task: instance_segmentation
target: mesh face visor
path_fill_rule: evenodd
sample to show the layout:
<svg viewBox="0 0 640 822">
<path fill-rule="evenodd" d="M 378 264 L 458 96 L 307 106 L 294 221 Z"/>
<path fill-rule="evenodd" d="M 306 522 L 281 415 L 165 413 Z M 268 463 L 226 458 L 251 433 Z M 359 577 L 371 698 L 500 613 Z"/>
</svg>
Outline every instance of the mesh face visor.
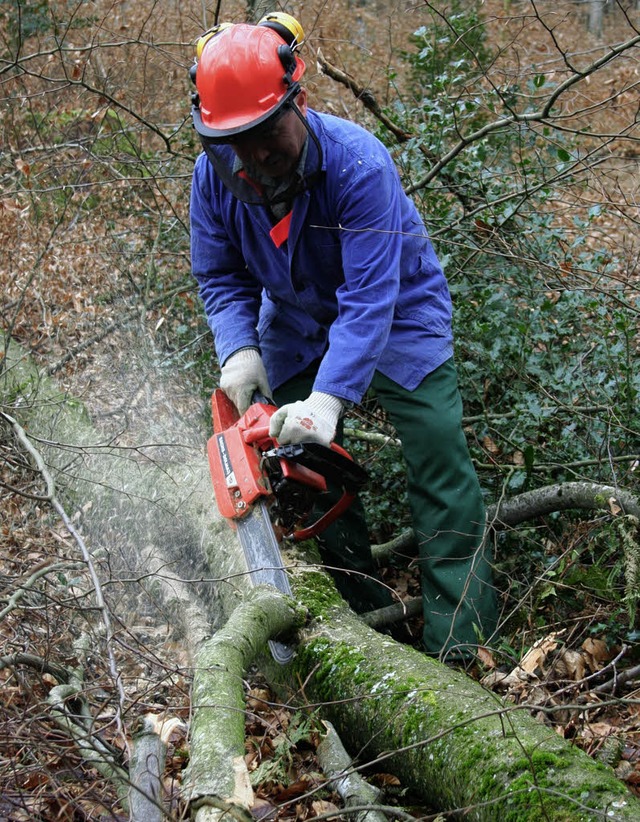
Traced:
<svg viewBox="0 0 640 822">
<path fill-rule="evenodd" d="M 224 142 L 217 138 L 212 138 L 199 134 L 201 143 L 208 158 L 225 187 L 239 200 L 247 204 L 260 205 L 273 204 L 287 200 L 313 187 L 320 178 L 323 162 L 322 149 L 317 137 L 296 105 L 292 104 L 281 108 L 276 115 L 250 132 L 244 131 L 241 135 L 259 139 L 261 134 L 266 135 L 284 113 L 293 110 L 304 125 L 309 137 L 303 174 L 295 171 L 285 193 L 279 196 L 269 196 L 258 181 L 252 180 L 242 168 L 232 146 L 233 136 L 228 136 Z"/>
</svg>

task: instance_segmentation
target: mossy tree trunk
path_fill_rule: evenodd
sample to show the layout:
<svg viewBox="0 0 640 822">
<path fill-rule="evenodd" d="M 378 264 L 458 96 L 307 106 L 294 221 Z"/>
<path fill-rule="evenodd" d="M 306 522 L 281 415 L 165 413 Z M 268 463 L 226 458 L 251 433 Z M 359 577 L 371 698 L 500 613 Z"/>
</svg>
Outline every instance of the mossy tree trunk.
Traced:
<svg viewBox="0 0 640 822">
<path fill-rule="evenodd" d="M 441 810 L 466 809 L 468 819 L 493 821 L 640 819 L 640 803 L 615 776 L 612 770 L 598 763 L 531 717 L 527 707 L 507 704 L 472 679 L 368 627 L 342 600 L 328 575 L 318 568 L 308 546 L 285 552 L 295 599 L 309 610 L 309 620 L 297 634 L 297 652 L 293 662 L 282 668 L 265 655 L 259 662 L 273 687 L 289 700 L 291 684 L 304 682 L 304 696 L 311 704 L 322 704 L 321 715 L 333 722 L 343 740 L 348 740 L 349 751 L 361 765 L 380 757 L 382 769 L 398 774 L 403 785 L 419 793 L 430 805 Z M 239 571 L 243 560 L 232 546 L 223 561 L 227 573 Z M 219 541 L 210 559 L 217 566 L 221 557 Z"/>
</svg>

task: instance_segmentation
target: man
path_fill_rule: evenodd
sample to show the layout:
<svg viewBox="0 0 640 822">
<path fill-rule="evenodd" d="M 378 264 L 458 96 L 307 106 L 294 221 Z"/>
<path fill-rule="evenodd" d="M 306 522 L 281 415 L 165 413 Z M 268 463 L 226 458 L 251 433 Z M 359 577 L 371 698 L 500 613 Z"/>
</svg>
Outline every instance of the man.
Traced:
<svg viewBox="0 0 640 822">
<path fill-rule="evenodd" d="M 389 153 L 377 139 L 355 124 L 310 110 L 301 80 L 306 66 L 296 52 L 304 35 L 298 22 L 287 14 L 272 14 L 256 25 L 222 24 L 201 38 L 192 75 L 197 87 L 192 114 L 204 151 L 196 160 L 191 197 L 192 263 L 221 366 L 220 386 L 243 413 L 256 388 L 282 406 L 272 417 L 270 433 L 282 444 L 313 440 L 327 445 L 340 434 L 340 417 L 370 389 L 386 410 L 403 444 L 413 525 L 419 544 L 424 613 L 424 647 L 430 655 L 446 653 L 463 658 L 480 639 L 487 640 L 495 628 L 496 610 L 489 558 L 483 543 L 484 506 L 461 426 L 461 405 L 452 357 L 451 306 L 447 283 L 416 208 L 404 193 Z M 333 570 L 339 588 L 357 611 L 388 605 L 389 594 L 377 578 L 360 509 L 356 508 L 322 536 L 323 561 Z"/>
</svg>

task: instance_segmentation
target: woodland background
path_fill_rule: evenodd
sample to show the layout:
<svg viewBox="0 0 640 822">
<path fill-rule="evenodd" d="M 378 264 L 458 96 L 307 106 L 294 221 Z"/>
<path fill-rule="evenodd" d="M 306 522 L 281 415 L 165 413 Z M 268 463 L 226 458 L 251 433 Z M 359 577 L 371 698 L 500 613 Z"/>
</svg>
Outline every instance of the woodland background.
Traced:
<svg viewBox="0 0 640 822">
<path fill-rule="evenodd" d="M 229 2 L 41 2 L 1 2 L 0 302 L 3 341 L 0 585 L 0 819 L 126 819 L 109 778 L 84 758 L 55 719 L 50 698 L 61 669 L 76 671 L 101 740 L 121 753 L 139 717 L 150 712 L 171 721 L 166 776 L 171 818 L 184 818 L 180 778 L 189 754 L 186 738 L 192 670 L 178 629 L 154 589 L 154 575 L 207 590 L 197 532 L 179 516 L 190 487 L 189 460 L 202 454 L 210 429 L 207 403 L 218 369 L 189 271 L 188 192 L 197 143 L 190 122 L 190 68 L 198 35 L 218 19 L 240 21 L 273 10 Z M 635 3 L 485 2 L 358 3 L 314 0 L 280 8 L 299 17 L 306 32 L 307 85 L 312 106 L 358 121 L 379 135 L 393 151 L 406 188 L 418 202 L 451 284 L 466 432 L 489 507 L 526 492 L 525 513 L 514 527 L 492 529 L 502 613 L 500 638 L 490 638 L 469 674 L 532 708 L 561 735 L 613 765 L 630 787 L 640 783 L 638 484 L 640 445 L 638 333 L 640 229 L 640 12 Z M 324 781 L 314 754 L 319 737 L 315 708 L 291 710 L 276 703 L 257 673 L 248 686 L 247 756 L 264 809 L 285 820 L 340 813 L 340 800 Z M 349 448 L 372 472 L 366 500 L 374 543 L 385 544 L 407 528 L 402 466 L 391 428 L 368 400 L 349 420 Z M 540 506 L 537 490 L 578 482 L 595 484 L 569 511 Z M 184 479 L 169 496 L 137 482 L 146 464 L 184 467 Z M 415 569 L 395 557 L 385 562 L 383 576 L 406 600 L 419 592 Z M 373 768 L 369 776 L 398 805 L 412 806 L 400 780 Z M 56 437 L 56 414 L 76 408 L 78 437 Z M 31 412 L 50 415 L 50 437 L 28 433 Z M 411 619 L 406 639 L 418 643 L 420 620 Z M 434 818 L 436 813 L 415 803 L 415 818 Z M 57 473 L 52 488 L 49 459 L 54 450 Z M 172 545 L 167 558 L 158 542 Z"/>
</svg>

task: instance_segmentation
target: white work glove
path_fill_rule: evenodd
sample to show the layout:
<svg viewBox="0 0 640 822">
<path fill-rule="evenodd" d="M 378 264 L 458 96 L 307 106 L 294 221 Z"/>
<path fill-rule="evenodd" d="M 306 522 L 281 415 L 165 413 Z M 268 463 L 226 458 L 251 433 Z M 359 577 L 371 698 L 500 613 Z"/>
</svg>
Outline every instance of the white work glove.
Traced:
<svg viewBox="0 0 640 822">
<path fill-rule="evenodd" d="M 238 350 L 227 359 L 221 369 L 220 387 L 234 404 L 242 416 L 252 403 L 253 394 L 257 390 L 268 398 L 271 393 L 266 372 L 258 349 L 251 347 Z"/>
<path fill-rule="evenodd" d="M 334 439 L 338 421 L 343 410 L 343 404 L 341 400 L 331 395 L 320 392 L 313 392 L 306 400 L 288 404 L 277 410 L 271 417 L 269 433 L 271 437 L 276 438 L 281 445 L 294 444 L 305 442 L 316 442 L 328 447 Z"/>
</svg>

